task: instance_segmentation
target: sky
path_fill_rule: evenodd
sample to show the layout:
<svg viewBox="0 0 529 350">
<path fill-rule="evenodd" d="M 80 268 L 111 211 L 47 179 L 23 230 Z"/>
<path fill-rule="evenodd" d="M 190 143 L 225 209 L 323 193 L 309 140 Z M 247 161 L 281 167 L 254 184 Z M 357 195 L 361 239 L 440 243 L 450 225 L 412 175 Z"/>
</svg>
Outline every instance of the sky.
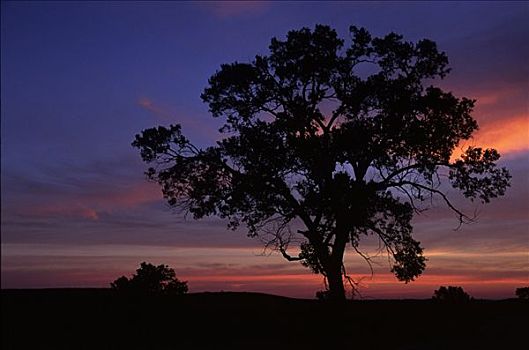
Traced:
<svg viewBox="0 0 529 350">
<path fill-rule="evenodd" d="M 156 184 L 147 182 L 143 174 L 146 167 L 130 145 L 136 133 L 153 126 L 180 123 L 185 134 L 199 146 L 211 145 L 219 138 L 220 121 L 211 117 L 199 97 L 209 78 L 224 63 L 249 61 L 257 54 L 266 54 L 271 37 L 283 38 L 288 31 L 323 23 L 332 26 L 345 39 L 350 25 L 363 26 L 376 36 L 394 31 L 413 41 L 428 37 L 447 53 L 453 72 L 438 84 L 456 95 L 477 99 L 474 117 L 481 127 L 469 144 L 498 148 L 502 156 L 501 164 L 508 167 L 514 178 L 506 196 L 484 206 L 462 200 L 453 193 L 456 203 L 469 213 L 479 213 L 477 222 L 457 230 L 457 218 L 440 204 L 414 219 L 414 236 L 423 244 L 428 262 L 423 276 L 406 285 L 390 274 L 386 256 L 376 259 L 374 276 L 360 257 L 351 254 L 346 257 L 349 274 L 361 281 L 360 290 L 363 298 L 427 298 L 441 285 L 458 285 L 477 298 L 513 298 L 515 288 L 529 285 L 529 42 L 529 2 L 129 2 L 1 2 L 1 288 L 106 287 L 117 277 L 132 274 L 142 261 L 171 265 L 180 279 L 188 281 L 191 292 L 228 290 L 265 292 L 288 296 L 309 298 L 324 287 L 322 278 L 294 262 L 286 262 L 276 253 L 263 250 L 258 241 L 247 238 L 244 230 L 228 231 L 224 222 L 216 217 L 195 221 L 174 212 L 166 205 Z"/>
</svg>

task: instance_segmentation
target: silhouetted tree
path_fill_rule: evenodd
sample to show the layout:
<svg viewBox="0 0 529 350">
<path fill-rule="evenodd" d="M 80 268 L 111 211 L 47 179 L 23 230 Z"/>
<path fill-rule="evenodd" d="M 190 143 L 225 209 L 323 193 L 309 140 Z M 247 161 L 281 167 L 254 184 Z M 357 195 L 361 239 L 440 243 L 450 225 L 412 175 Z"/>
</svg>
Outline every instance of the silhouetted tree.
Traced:
<svg viewBox="0 0 529 350">
<path fill-rule="evenodd" d="M 529 287 L 521 287 L 516 289 L 515 294 L 519 299 L 525 300 L 529 300 Z"/>
<path fill-rule="evenodd" d="M 331 300 L 345 299 L 344 281 L 349 281 L 343 262 L 347 246 L 369 260 L 358 247 L 362 236 L 376 235 L 393 260 L 392 271 L 400 281 L 410 282 L 424 271 L 426 260 L 419 242 L 412 237 L 411 217 L 421 211 L 420 203 L 436 196 L 453 211 L 461 223 L 472 220 L 454 205 L 441 185 L 444 179 L 468 198 L 486 202 L 505 193 L 510 177 L 508 170 L 495 166 L 500 156 L 496 150 L 469 146 L 457 159 L 452 155 L 460 141 L 469 139 L 478 126 L 471 116 L 474 100 L 459 98 L 434 86 L 424 86 L 449 73 L 447 56 L 430 39 L 411 43 L 394 33 L 378 38 L 372 37 L 364 28 L 350 27 L 351 43 L 347 46 L 329 26 L 317 25 L 313 31 L 306 28 L 289 32 L 285 40 L 271 39 L 269 56 L 256 56 L 252 62 L 224 64 L 211 78 L 201 97 L 214 117 L 224 118 L 225 124 L 219 131 L 226 135 L 212 147 L 200 148 L 194 145 L 182 134 L 180 125 L 147 129 L 135 138 L 133 146 L 140 149 L 143 160 L 154 165 L 145 174 L 160 184 L 165 198 L 171 206 L 192 214 L 195 219 L 215 215 L 229 220 L 228 228 L 236 229 L 241 223 L 247 226 L 249 236 L 260 238 L 267 247 L 276 249 L 289 261 L 299 260 L 314 272 L 325 275 Z M 301 252 L 294 257 L 286 250 L 296 242 Z"/>
<path fill-rule="evenodd" d="M 130 281 L 127 277 L 123 276 L 122 276 L 118 278 L 113 282 L 111 284 L 111 288 L 115 290 L 122 291 L 132 290 L 131 289 L 131 285 Z"/>
<path fill-rule="evenodd" d="M 470 301 L 472 299 L 470 295 L 464 291 L 462 287 L 458 287 L 450 286 L 446 287 L 442 286 L 437 290 L 435 290 L 432 299 L 443 302 L 454 303 L 461 303 Z"/>
<path fill-rule="evenodd" d="M 170 268 L 166 265 L 160 265 L 156 266 L 146 262 L 142 262 L 134 275 L 129 279 L 123 275 L 111 283 L 111 288 L 118 291 L 125 292 L 155 294 L 162 294 L 179 295 L 187 293 L 188 289 L 187 282 L 180 281 L 176 278 L 174 269 Z"/>
</svg>

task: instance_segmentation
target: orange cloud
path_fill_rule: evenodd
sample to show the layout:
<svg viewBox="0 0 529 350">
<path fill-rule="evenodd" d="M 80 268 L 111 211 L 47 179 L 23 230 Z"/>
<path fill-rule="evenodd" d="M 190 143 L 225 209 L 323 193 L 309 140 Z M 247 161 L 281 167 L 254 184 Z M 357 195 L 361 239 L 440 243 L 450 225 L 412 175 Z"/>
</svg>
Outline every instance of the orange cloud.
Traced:
<svg viewBox="0 0 529 350">
<path fill-rule="evenodd" d="M 500 153 L 504 154 L 522 151 L 529 150 L 529 115 L 519 115 L 507 118 L 497 120 L 483 124 L 476 134 L 472 141 L 477 145 L 482 145 L 485 147 L 491 147 L 497 149 Z"/>
<path fill-rule="evenodd" d="M 449 90 L 458 91 L 459 95 L 475 99 L 476 103 L 473 115 L 477 120 L 479 125 L 479 130 L 475 132 L 472 139 L 462 142 L 457 149 L 454 156 L 458 157 L 460 148 L 465 148 L 469 146 L 475 146 L 487 148 L 495 148 L 503 155 L 529 150 L 529 120 L 526 83 L 499 81 L 490 81 L 484 86 L 467 85 L 459 86 L 448 86 Z"/>
<path fill-rule="evenodd" d="M 461 152 L 469 146 L 473 146 L 485 148 L 493 148 L 499 151 L 501 155 L 512 154 L 529 150 L 529 117 L 526 115 L 520 115 L 509 118 L 504 118 L 486 122 L 480 124 L 480 128 L 471 139 L 461 142 L 456 148 L 452 160 L 459 158 Z"/>
</svg>

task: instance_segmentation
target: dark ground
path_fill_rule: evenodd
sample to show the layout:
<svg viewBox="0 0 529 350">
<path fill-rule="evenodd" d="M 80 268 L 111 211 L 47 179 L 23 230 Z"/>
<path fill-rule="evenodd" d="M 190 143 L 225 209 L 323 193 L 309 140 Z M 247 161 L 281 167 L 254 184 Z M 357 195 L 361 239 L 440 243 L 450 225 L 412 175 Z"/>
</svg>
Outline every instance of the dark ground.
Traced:
<svg viewBox="0 0 529 350">
<path fill-rule="evenodd" d="M 301 300 L 256 293 L 205 293 L 191 294 L 180 297 L 121 297 L 103 289 L 74 289 L 70 290 L 1 290 L 2 349 L 269 349 L 455 349 L 515 349 L 527 343 L 529 324 L 529 304 L 515 300 L 491 301 L 475 301 L 461 305 L 438 304 L 430 300 L 400 300 L 352 301 L 339 308 L 313 300 Z"/>
</svg>

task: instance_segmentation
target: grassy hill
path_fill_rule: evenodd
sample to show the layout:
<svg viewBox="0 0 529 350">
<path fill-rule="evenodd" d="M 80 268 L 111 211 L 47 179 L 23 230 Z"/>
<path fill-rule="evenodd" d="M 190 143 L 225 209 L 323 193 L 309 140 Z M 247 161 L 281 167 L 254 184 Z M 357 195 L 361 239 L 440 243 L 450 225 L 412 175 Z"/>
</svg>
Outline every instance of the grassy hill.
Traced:
<svg viewBox="0 0 529 350">
<path fill-rule="evenodd" d="M 529 304 L 514 300 L 492 301 L 476 301 L 461 305 L 438 304 L 430 300 L 386 300 L 352 301 L 338 308 L 315 300 L 303 300 L 256 293 L 196 293 L 178 297 L 121 297 L 106 289 L 51 289 L 47 290 L 1 290 L 2 349 L 250 349 L 387 349 L 509 349 L 524 343 L 529 323 Z"/>
</svg>

